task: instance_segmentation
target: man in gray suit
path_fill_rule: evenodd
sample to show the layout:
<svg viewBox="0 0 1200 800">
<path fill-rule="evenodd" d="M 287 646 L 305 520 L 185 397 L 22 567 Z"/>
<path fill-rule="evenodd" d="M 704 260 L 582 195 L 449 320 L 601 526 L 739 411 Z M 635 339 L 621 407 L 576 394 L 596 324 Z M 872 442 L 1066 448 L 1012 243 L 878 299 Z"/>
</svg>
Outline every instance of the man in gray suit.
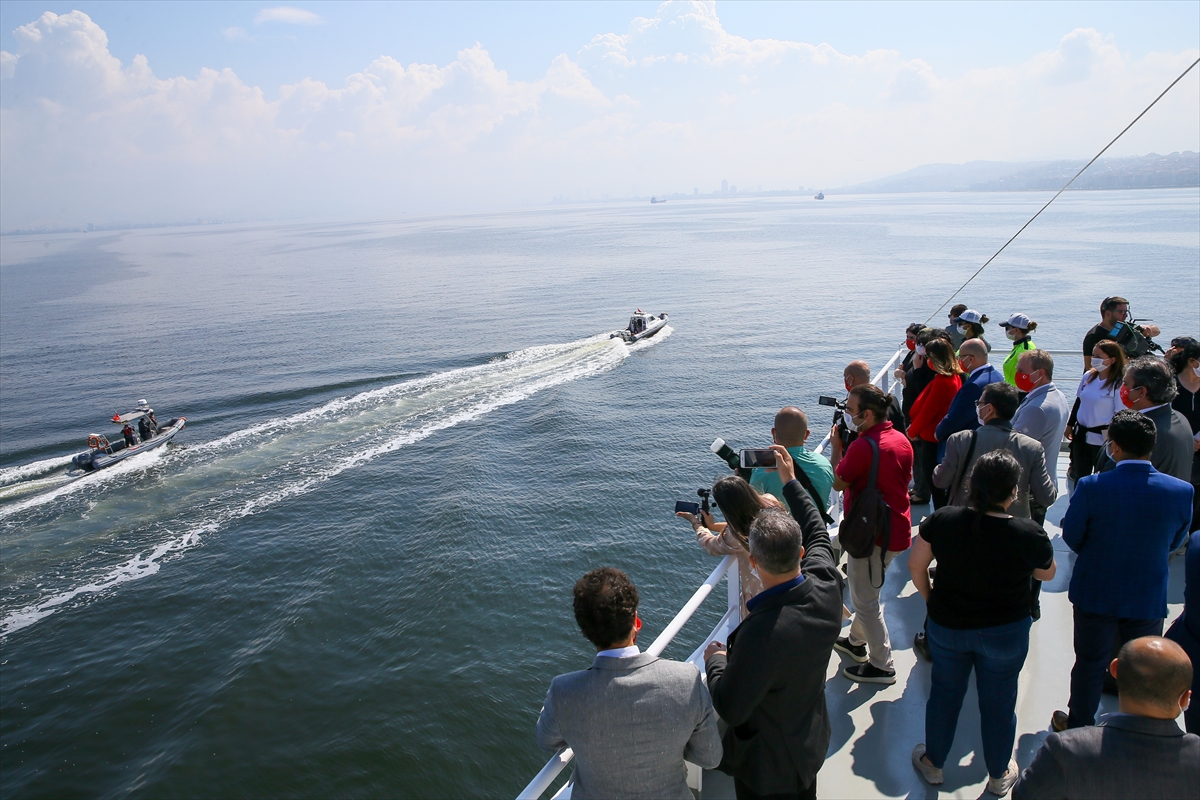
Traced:
<svg viewBox="0 0 1200 800">
<path fill-rule="evenodd" d="M 977 418 L 981 425 L 976 431 L 961 431 L 948 437 L 944 458 L 933 473 L 934 485 L 949 491 L 949 505 L 968 506 L 968 491 L 970 475 L 975 463 L 983 454 L 997 450 L 1005 450 L 1016 458 L 1021 467 L 1017 498 L 1007 512 L 1018 518 L 1030 518 L 1030 497 L 1045 508 L 1051 506 L 1057 497 L 1056 483 L 1050 474 L 1042 445 L 1031 437 L 1015 431 L 1011 420 L 1019 405 L 1017 389 L 1007 383 L 997 382 L 986 385 L 976 407 Z"/>
<path fill-rule="evenodd" d="M 537 725 L 538 744 L 549 751 L 568 746 L 575 752 L 572 798 L 623 798 L 646 797 L 693 800 L 687 784 L 686 760 L 706 769 L 718 766 L 723 751 L 710 696 L 694 666 L 640 653 L 635 641 L 642 624 L 637 616 L 638 592 L 622 571 L 607 566 L 587 573 L 574 586 L 574 613 L 579 626 L 598 651 L 591 668 L 561 675 L 553 680 Z"/>
<path fill-rule="evenodd" d="M 1018 390 L 1028 392 L 1012 418 L 1013 429 L 1040 442 L 1052 480 L 1056 483 L 1056 466 L 1070 411 L 1065 395 L 1053 382 L 1054 363 L 1050 353 L 1037 349 L 1022 354 L 1018 360 L 1015 377 Z M 1048 505 L 1040 502 L 1035 496 L 1030 506 L 1030 517 L 1039 524 L 1043 524 Z"/>
<path fill-rule="evenodd" d="M 1160 637 L 1150 636 L 1127 641 L 1109 667 L 1119 686 L 1119 712 L 1105 716 L 1096 726 L 1085 726 L 1050 734 L 1011 792 L 1014 800 L 1061 800 L 1075 798 L 1138 798 L 1142 800 L 1194 797 L 1200 792 L 1200 736 L 1184 733 L 1175 720 L 1191 700 L 1192 663 L 1177 643 Z"/>
<path fill-rule="evenodd" d="M 1122 392 L 1127 396 L 1133 410 L 1139 411 L 1154 423 L 1156 430 L 1155 447 L 1149 459 L 1157 471 L 1190 482 L 1194 448 L 1192 431 L 1186 417 L 1171 406 L 1177 392 L 1174 374 L 1165 361 L 1153 356 L 1145 356 L 1133 360 L 1126 366 Z M 1115 468 L 1115 463 L 1102 452 L 1099 472 L 1106 472 Z"/>
</svg>

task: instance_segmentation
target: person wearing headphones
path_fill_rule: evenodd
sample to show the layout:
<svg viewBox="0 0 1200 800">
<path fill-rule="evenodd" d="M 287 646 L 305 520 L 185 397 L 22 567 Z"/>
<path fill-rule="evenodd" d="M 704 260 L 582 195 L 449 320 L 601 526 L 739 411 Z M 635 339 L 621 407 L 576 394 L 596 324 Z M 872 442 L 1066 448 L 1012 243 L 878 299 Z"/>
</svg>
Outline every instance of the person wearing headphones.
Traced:
<svg viewBox="0 0 1200 800">
<path fill-rule="evenodd" d="M 1100 306 L 1102 321 L 1088 331 L 1083 341 L 1084 372 L 1092 368 L 1092 352 L 1097 342 L 1110 337 L 1111 331 L 1118 322 L 1127 322 L 1129 317 L 1129 300 L 1119 296 L 1111 296 L 1104 299 Z M 1143 337 L 1139 341 L 1138 352 L 1129 354 L 1130 359 L 1146 355 L 1149 350 L 1144 337 L 1154 338 L 1162 333 L 1158 326 L 1146 325 L 1141 327 Z"/>
</svg>

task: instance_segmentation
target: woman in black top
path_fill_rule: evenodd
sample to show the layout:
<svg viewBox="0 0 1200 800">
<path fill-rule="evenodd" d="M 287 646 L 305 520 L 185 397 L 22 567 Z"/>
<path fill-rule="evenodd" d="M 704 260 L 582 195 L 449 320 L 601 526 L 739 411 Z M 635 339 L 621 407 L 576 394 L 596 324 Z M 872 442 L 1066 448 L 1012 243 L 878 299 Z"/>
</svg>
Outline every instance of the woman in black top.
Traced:
<svg viewBox="0 0 1200 800">
<path fill-rule="evenodd" d="M 971 670 L 976 673 L 984 757 L 989 773 L 988 791 L 1004 796 L 1019 775 L 1012 756 L 1016 725 L 1015 709 L 1018 677 L 1028 652 L 1032 579 L 1050 581 L 1056 570 L 1051 540 L 1033 520 L 1014 518 L 1005 512 L 1016 496 L 1021 470 L 1014 456 L 1003 450 L 981 455 L 972 472 L 969 489 L 970 507 L 943 507 L 924 520 L 910 550 L 909 565 L 915 586 L 928 603 L 927 638 L 933 657 L 930 694 L 926 709 L 926 743 L 917 745 L 912 754 L 913 763 L 930 784 L 942 783 L 942 768 L 951 746 Z M 934 557 L 938 563 L 936 586 L 931 588 L 928 568 Z"/>
<path fill-rule="evenodd" d="M 1176 395 L 1172 403 L 1173 408 L 1183 414 L 1187 419 L 1194 437 L 1200 436 L 1200 342 L 1191 337 L 1179 337 L 1172 340 L 1171 347 L 1167 352 L 1168 360 L 1176 374 Z M 1190 482 L 1196 490 L 1194 494 L 1193 519 L 1189 530 L 1193 532 L 1200 529 L 1200 440 L 1194 440 L 1193 445 L 1194 449 Z"/>
</svg>

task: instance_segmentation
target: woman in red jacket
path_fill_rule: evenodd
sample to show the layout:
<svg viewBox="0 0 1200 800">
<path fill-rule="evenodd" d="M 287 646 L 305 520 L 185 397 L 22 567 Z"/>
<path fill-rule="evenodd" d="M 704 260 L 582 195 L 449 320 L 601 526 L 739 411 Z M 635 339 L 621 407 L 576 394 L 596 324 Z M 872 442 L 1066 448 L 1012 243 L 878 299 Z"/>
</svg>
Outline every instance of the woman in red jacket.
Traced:
<svg viewBox="0 0 1200 800">
<path fill-rule="evenodd" d="M 962 383 L 962 371 L 957 362 L 953 348 L 948 342 L 938 339 L 926 343 L 926 362 L 936 373 L 934 378 L 924 389 L 913 404 L 910 415 L 911 419 L 907 432 L 913 443 L 914 453 L 914 472 L 920 471 L 928 480 L 924 485 L 932 486 L 932 474 L 938 462 L 938 444 L 935 434 L 936 427 L 946 414 Z M 946 503 L 945 491 L 933 488 L 934 507 L 939 508 Z M 910 496 L 911 503 L 918 504 L 929 502 L 930 498 Z"/>
</svg>

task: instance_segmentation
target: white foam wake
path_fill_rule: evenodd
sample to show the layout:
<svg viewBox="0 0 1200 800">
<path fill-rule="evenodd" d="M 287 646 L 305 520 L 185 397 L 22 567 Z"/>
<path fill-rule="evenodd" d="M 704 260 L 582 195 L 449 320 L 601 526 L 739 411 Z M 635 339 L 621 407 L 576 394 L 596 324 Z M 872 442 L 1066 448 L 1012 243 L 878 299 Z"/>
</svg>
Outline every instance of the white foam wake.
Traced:
<svg viewBox="0 0 1200 800">
<path fill-rule="evenodd" d="M 13 467 L 0 468 L 0 487 L 20 481 L 24 481 L 61 468 L 71 463 L 73 455 L 67 455 L 38 461 Z"/>
<path fill-rule="evenodd" d="M 669 326 L 654 338 L 628 346 L 604 334 L 564 344 L 547 345 L 516 351 L 485 364 L 446 371 L 335 399 L 309 410 L 257 424 L 214 441 L 189 447 L 163 478 L 165 496 L 148 496 L 146 517 L 166 507 L 170 517 L 153 519 L 153 530 L 170 532 L 168 537 L 81 585 L 55 592 L 0 619 L 0 636 L 15 632 L 55 612 L 80 595 L 97 593 L 156 573 L 163 558 L 198 545 L 202 535 L 217 531 L 230 522 L 302 495 L 342 473 L 452 427 L 527 398 L 545 389 L 613 369 L 629 356 L 670 336 Z M 144 457 L 162 458 L 167 449 L 160 448 L 1 511 L 0 519 L 88 488 L 112 492 L 100 483 L 149 466 Z M 103 519 L 107 511 L 101 497 L 88 516 Z M 127 498 L 119 513 L 134 519 Z"/>
</svg>

